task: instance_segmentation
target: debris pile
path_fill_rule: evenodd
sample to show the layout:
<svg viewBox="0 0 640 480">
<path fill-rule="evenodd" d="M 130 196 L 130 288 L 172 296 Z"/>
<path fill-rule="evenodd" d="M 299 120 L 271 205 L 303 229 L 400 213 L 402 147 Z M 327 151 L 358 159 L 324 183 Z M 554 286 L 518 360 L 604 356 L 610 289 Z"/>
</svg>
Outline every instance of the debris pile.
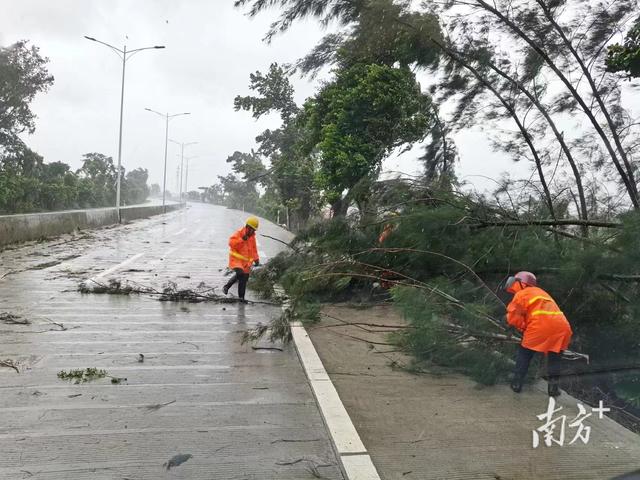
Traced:
<svg viewBox="0 0 640 480">
<path fill-rule="evenodd" d="M 122 295 L 141 294 L 148 295 L 156 297 L 159 301 L 196 303 L 205 302 L 213 302 L 227 304 L 232 304 L 240 302 L 238 298 L 225 296 L 216 294 L 216 287 L 211 287 L 202 282 L 198 284 L 195 288 L 181 288 L 174 281 L 169 281 L 162 285 L 161 289 L 158 289 L 128 280 L 123 280 L 114 278 L 105 283 L 92 279 L 81 282 L 78 287 L 78 291 L 82 293 Z M 259 303 L 268 303 L 266 302 L 256 302 Z"/>
<path fill-rule="evenodd" d="M 61 370 L 57 375 L 59 379 L 73 381 L 73 383 L 78 384 L 85 383 L 107 377 L 111 379 L 111 383 L 118 384 L 128 379 L 125 378 L 109 376 L 107 370 L 91 367 L 84 369 L 76 369 L 68 371 Z"/>
<path fill-rule="evenodd" d="M 10 359 L 6 359 L 4 360 L 0 360 L 0 367 L 5 367 L 14 369 L 17 373 L 20 373 L 19 367 L 18 363 Z"/>
<path fill-rule="evenodd" d="M 31 321 L 22 317 L 21 316 L 6 312 L 0 312 L 0 322 L 7 324 L 18 325 L 30 325 Z"/>
</svg>

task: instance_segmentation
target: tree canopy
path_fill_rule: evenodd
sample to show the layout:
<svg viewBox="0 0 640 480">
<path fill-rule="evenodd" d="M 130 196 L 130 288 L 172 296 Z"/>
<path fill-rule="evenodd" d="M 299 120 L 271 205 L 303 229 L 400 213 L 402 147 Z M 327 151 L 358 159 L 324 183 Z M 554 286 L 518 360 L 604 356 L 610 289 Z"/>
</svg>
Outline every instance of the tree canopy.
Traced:
<svg viewBox="0 0 640 480">
<path fill-rule="evenodd" d="M 27 41 L 20 41 L 8 47 L 0 47 L 0 146 L 6 149 L 21 142 L 17 136 L 21 133 L 25 132 L 32 133 L 35 129 L 35 116 L 30 107 L 30 103 L 38 93 L 46 91 L 54 82 L 54 77 L 47 72 L 46 65 L 49 60 L 40 55 L 38 47 L 28 45 Z"/>
<path fill-rule="evenodd" d="M 624 44 L 618 43 L 608 47 L 606 62 L 608 71 L 615 73 L 622 72 L 626 74 L 630 77 L 640 78 L 640 17 L 634 24 L 627 34 Z"/>
<path fill-rule="evenodd" d="M 414 75 L 407 68 L 397 68 L 376 64 L 356 64 L 338 72 L 334 81 L 324 86 L 316 96 L 308 100 L 305 106 L 305 114 L 309 137 L 307 144 L 308 152 L 317 151 L 319 159 L 317 182 L 330 203 L 340 202 L 345 191 L 349 191 L 364 179 L 377 177 L 383 159 L 396 147 L 408 146 L 425 137 L 431 123 L 431 100 L 429 95 L 422 93 Z"/>
</svg>

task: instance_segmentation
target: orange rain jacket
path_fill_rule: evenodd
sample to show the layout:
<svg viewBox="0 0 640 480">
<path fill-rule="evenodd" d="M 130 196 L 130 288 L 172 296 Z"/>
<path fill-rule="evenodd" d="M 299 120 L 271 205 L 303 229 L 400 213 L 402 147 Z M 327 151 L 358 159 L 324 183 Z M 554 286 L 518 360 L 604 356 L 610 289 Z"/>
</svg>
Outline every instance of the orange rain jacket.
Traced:
<svg viewBox="0 0 640 480">
<path fill-rule="evenodd" d="M 256 243 L 255 234 L 250 237 L 246 240 L 241 239 L 246 233 L 246 227 L 243 227 L 235 232 L 229 239 L 230 254 L 229 255 L 229 268 L 232 269 L 240 268 L 246 273 L 250 273 L 253 262 L 259 259 Z"/>
<path fill-rule="evenodd" d="M 559 353 L 568 348 L 573 333 L 568 321 L 551 296 L 543 290 L 537 287 L 527 286 L 521 290 L 517 291 L 507 308 L 507 323 L 523 333 L 522 346 L 531 350 L 544 353 L 553 352 Z"/>
<path fill-rule="evenodd" d="M 393 231 L 395 229 L 395 225 L 391 223 L 389 223 L 385 225 L 383 230 L 378 239 L 378 244 L 383 244 L 384 242 L 389 236 Z"/>
</svg>

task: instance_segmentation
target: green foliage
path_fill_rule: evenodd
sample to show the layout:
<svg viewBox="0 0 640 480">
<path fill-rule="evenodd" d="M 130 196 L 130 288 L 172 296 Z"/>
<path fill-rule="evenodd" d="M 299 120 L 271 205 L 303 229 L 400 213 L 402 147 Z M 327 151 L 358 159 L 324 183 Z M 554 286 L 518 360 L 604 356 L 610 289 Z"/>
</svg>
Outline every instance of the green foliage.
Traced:
<svg viewBox="0 0 640 480">
<path fill-rule="evenodd" d="M 341 200 L 344 190 L 350 190 L 365 178 L 377 176 L 383 158 L 398 146 L 408 146 L 424 137 L 431 121 L 431 98 L 422 93 L 414 75 L 408 69 L 372 64 L 357 64 L 349 68 L 336 72 L 336 79 L 323 87 L 319 93 L 305 104 L 305 114 L 310 132 L 307 148 L 309 152 L 317 149 L 320 155 L 319 170 L 316 181 L 330 203 Z"/>
<path fill-rule="evenodd" d="M 130 205 L 143 203 L 150 196 L 150 189 L 147 184 L 148 178 L 148 169 L 138 168 L 127 173 L 125 177 L 122 180 L 121 191 L 122 201 L 124 205 Z"/>
<path fill-rule="evenodd" d="M 616 394 L 622 399 L 635 407 L 640 409 L 640 376 L 636 375 L 630 375 L 625 378 L 617 382 L 614 387 Z"/>
<path fill-rule="evenodd" d="M 264 298 L 269 299 L 273 299 L 275 295 L 274 288 L 275 284 L 278 283 L 280 278 L 284 273 L 295 261 L 295 256 L 290 252 L 284 251 L 269 260 L 269 262 L 252 273 L 249 280 L 249 287 L 258 293 Z"/>
<path fill-rule="evenodd" d="M 286 122 L 292 118 L 297 112 L 298 108 L 293 99 L 293 95 L 294 91 L 284 70 L 276 62 L 270 65 L 269 72 L 265 75 L 258 71 L 250 75 L 250 89 L 256 91 L 260 96 L 237 96 L 234 101 L 234 106 L 236 111 L 241 109 L 247 111 L 251 111 L 254 118 L 258 119 L 263 115 L 275 111 L 279 112 L 283 121 Z"/>
<path fill-rule="evenodd" d="M 509 347 L 505 348 L 497 342 L 476 342 L 472 341 L 460 342 L 448 330 L 447 325 L 452 322 L 464 323 L 466 327 L 481 331 L 477 317 L 461 311 L 449 311 L 446 304 L 434 300 L 432 296 L 420 294 L 413 287 L 394 287 L 393 292 L 394 302 L 406 318 L 415 328 L 404 334 L 403 343 L 414 355 L 418 361 L 431 365 L 445 367 L 468 375 L 481 384 L 489 385 L 505 379 L 511 367 L 510 359 L 513 349 Z M 469 308 L 478 308 L 470 304 Z"/>
<path fill-rule="evenodd" d="M 257 119 L 270 112 L 279 112 L 282 122 L 281 128 L 273 130 L 266 130 L 256 137 L 259 147 L 257 153 L 252 152 L 251 156 L 259 163 L 259 168 L 251 169 L 247 168 L 239 169 L 234 167 L 234 171 L 244 174 L 244 182 L 259 182 L 266 191 L 256 204 L 253 211 L 273 220 L 277 219 L 279 211 L 284 218 L 284 211 L 289 210 L 289 227 L 297 228 L 305 223 L 315 209 L 315 193 L 312 187 L 312 183 L 315 167 L 313 159 L 301 151 L 300 145 L 306 133 L 299 119 L 300 113 L 293 97 L 293 91 L 288 74 L 274 62 L 266 75 L 258 71 L 250 76 L 250 89 L 257 91 L 258 96 L 236 97 L 234 104 L 237 111 L 241 109 L 252 112 L 253 117 Z M 261 156 L 272 165 L 269 169 L 264 168 Z M 233 155 L 249 155 L 237 153 Z"/>
<path fill-rule="evenodd" d="M 607 52 L 606 63 L 607 71 L 615 73 L 622 72 L 626 73 L 630 77 L 640 77 L 640 18 L 627 34 L 624 45 L 616 44 L 609 46 Z"/>
<path fill-rule="evenodd" d="M 0 47 L 0 156 L 6 147 L 21 143 L 17 135 L 24 132 L 33 133 L 35 129 L 35 115 L 30 108 L 30 103 L 35 97 L 37 93 L 46 91 L 53 83 L 53 77 L 48 73 L 46 66 L 48 59 L 40 56 L 38 47 L 34 46 L 29 47 L 26 41 L 20 41 L 8 47 Z"/>
<path fill-rule="evenodd" d="M 97 369 L 93 367 L 90 367 L 85 369 L 75 369 L 68 372 L 63 370 L 58 373 L 57 375 L 59 379 L 72 381 L 76 384 L 84 383 L 95 380 L 103 378 L 107 375 L 107 371 L 102 369 Z"/>
<path fill-rule="evenodd" d="M 40 56 L 38 47 L 28 46 L 24 40 L 7 47 L 0 48 L 0 214 L 25 213 L 39 211 L 111 206 L 115 203 L 115 186 L 116 170 L 110 157 L 97 153 L 84 154 L 82 168 L 73 173 L 67 164 L 60 162 L 45 163 L 42 157 L 27 147 L 18 136 L 22 133 L 33 133 L 35 129 L 35 115 L 30 108 L 30 103 L 38 93 L 45 91 L 54 83 L 46 68 L 48 60 Z M 147 170 L 139 169 L 129 172 L 125 178 L 123 168 L 122 175 L 122 204 L 140 203 L 148 197 L 149 190 L 146 184 L 148 175 Z"/>
<path fill-rule="evenodd" d="M 467 374 L 482 384 L 491 384 L 506 378 L 511 370 L 515 343 L 507 339 L 502 320 L 509 297 L 500 286 L 507 276 L 521 270 L 529 270 L 537 274 L 540 285 L 554 297 L 571 323 L 574 333 L 571 349 L 590 355 L 592 369 L 615 369 L 634 364 L 640 356 L 640 346 L 637 341 L 640 334 L 640 306 L 636 299 L 640 293 L 640 282 L 634 281 L 640 271 L 640 214 L 629 213 L 620 217 L 621 229 L 591 229 L 588 242 L 555 235 L 545 227 L 527 226 L 506 228 L 487 224 L 503 218 L 500 210 L 488 204 L 442 192 L 439 201 L 428 205 L 405 205 L 401 214 L 391 219 L 395 228 L 382 245 L 388 250 L 376 250 L 377 238 L 385 222 L 358 227 L 343 218 L 319 222 L 302 231 L 292 245 L 297 252 L 283 253 L 264 267 L 264 285 L 280 282 L 296 303 L 351 300 L 370 291 L 374 282 L 399 281 L 403 284 L 392 288 L 392 300 L 413 327 L 400 337 L 400 341 L 422 364 L 442 366 Z"/>
</svg>

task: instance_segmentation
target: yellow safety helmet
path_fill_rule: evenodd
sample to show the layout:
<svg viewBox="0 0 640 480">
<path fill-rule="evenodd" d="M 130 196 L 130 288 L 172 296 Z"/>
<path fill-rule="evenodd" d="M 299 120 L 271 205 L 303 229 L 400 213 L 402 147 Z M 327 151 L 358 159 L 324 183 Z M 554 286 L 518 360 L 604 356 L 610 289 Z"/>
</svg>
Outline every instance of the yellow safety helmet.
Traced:
<svg viewBox="0 0 640 480">
<path fill-rule="evenodd" d="M 255 230 L 257 230 L 259 226 L 259 219 L 253 215 L 246 220 L 246 225 L 254 229 Z"/>
</svg>

